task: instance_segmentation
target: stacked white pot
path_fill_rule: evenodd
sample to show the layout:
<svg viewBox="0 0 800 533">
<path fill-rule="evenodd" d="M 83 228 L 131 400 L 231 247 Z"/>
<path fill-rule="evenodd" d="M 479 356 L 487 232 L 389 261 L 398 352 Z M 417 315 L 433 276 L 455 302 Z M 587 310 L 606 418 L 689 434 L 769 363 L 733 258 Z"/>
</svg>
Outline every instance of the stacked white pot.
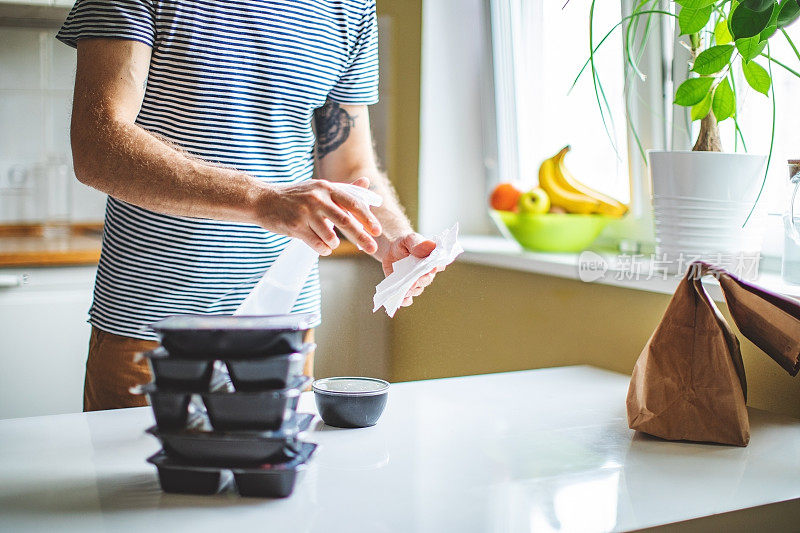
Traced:
<svg viewBox="0 0 800 533">
<path fill-rule="evenodd" d="M 650 151 L 648 155 L 653 187 L 653 206 L 656 241 L 656 257 L 667 263 L 676 271 L 699 258 L 729 269 L 740 267 L 743 262 L 756 259 L 760 251 L 763 234 L 763 217 L 756 214 L 745 224 L 757 196 L 763 178 L 764 156 L 734 153 L 659 151 Z"/>
</svg>

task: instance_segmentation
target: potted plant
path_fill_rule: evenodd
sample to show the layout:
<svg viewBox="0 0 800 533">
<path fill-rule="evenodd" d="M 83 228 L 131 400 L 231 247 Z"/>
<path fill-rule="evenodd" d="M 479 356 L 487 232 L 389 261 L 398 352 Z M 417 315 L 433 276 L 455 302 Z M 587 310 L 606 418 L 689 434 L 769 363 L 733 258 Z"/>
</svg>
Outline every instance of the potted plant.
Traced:
<svg viewBox="0 0 800 533">
<path fill-rule="evenodd" d="M 737 79 L 740 72 L 748 86 L 767 97 L 773 96 L 772 68 L 781 68 L 800 78 L 800 73 L 771 55 L 769 45 L 773 38 L 787 39 L 800 62 L 800 53 L 785 29 L 800 17 L 800 0 L 675 0 L 676 10 L 662 9 L 663 0 L 632 0 L 632 12 L 621 19 L 600 41 L 591 43 L 591 55 L 578 76 L 591 75 L 602 117 L 608 106 L 594 64 L 594 54 L 611 33 L 622 27 L 626 68 L 643 79 L 638 64 L 639 53 L 651 38 L 653 21 L 659 17 L 673 17 L 677 23 L 677 38 L 688 51 L 687 78 L 675 89 L 674 104 L 687 108 L 692 121 L 700 121 L 700 127 L 692 151 L 644 150 L 634 128 L 633 136 L 648 164 L 651 176 L 657 252 L 671 258 L 686 254 L 736 253 L 760 247 L 758 243 L 748 241 L 742 226 L 749 218 L 760 195 L 766 176 L 760 173 L 771 162 L 772 144 L 768 156 L 723 151 L 718 123 L 729 120 L 733 122 L 737 139 L 742 138 L 737 119 Z M 590 9 L 590 24 L 592 24 L 595 4 L 593 0 Z"/>
</svg>

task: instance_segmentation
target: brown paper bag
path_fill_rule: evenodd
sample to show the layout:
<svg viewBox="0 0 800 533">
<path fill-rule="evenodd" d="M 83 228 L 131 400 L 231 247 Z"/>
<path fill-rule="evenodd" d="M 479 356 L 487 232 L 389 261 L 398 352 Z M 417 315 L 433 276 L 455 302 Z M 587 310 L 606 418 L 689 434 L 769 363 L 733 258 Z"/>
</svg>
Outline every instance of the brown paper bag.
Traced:
<svg viewBox="0 0 800 533">
<path fill-rule="evenodd" d="M 627 398 L 628 423 L 630 428 L 670 440 L 688 440 L 746 446 L 749 440 L 749 423 L 746 407 L 746 380 L 738 340 L 703 287 L 700 278 L 711 273 L 719 280 L 732 316 L 743 334 L 773 358 L 793 376 L 800 370 L 800 305 L 791 300 L 758 288 L 704 262 L 695 262 L 690 266 L 675 292 L 663 317 L 638 359 L 634 368 Z"/>
</svg>

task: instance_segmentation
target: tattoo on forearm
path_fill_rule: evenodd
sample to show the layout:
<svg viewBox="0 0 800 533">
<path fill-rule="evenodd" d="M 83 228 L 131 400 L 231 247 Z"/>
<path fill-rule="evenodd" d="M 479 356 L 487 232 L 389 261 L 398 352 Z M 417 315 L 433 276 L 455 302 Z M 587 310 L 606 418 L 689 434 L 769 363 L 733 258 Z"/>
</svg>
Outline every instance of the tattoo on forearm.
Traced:
<svg viewBox="0 0 800 533">
<path fill-rule="evenodd" d="M 318 157 L 321 159 L 327 154 L 335 150 L 345 142 L 349 136 L 350 130 L 354 125 L 356 116 L 352 116 L 336 102 L 328 100 L 325 105 L 314 112 L 314 123 L 316 132 L 317 144 L 316 148 Z"/>
</svg>

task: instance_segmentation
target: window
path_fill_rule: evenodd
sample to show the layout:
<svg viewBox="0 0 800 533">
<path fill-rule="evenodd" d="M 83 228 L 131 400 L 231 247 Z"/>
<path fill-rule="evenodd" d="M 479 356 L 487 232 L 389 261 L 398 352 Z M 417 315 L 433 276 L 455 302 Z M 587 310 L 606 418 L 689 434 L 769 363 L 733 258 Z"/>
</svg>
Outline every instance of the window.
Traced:
<svg viewBox="0 0 800 533">
<path fill-rule="evenodd" d="M 630 201 L 630 189 L 625 107 L 625 81 L 621 37 L 616 31 L 604 44 L 595 57 L 595 67 L 602 84 L 608 104 L 601 114 L 596 98 L 591 69 L 587 68 L 573 88 L 573 81 L 589 56 L 589 0 L 571 0 L 567 3 L 551 0 L 492 0 L 492 29 L 494 49 L 495 89 L 497 103 L 500 180 L 518 179 L 525 185 L 535 185 L 540 163 L 567 145 L 573 146 L 568 165 L 577 178 L 590 186 L 625 202 Z M 615 2 L 598 2 L 595 8 L 594 31 L 602 35 L 621 18 L 620 4 Z M 595 43 L 601 38 L 595 35 Z"/>
<path fill-rule="evenodd" d="M 642 138 L 643 148 L 691 149 L 699 123 L 691 124 L 687 135 L 688 115 L 683 108 L 671 107 L 674 89 L 669 75 L 662 74 L 670 69 L 681 78 L 688 68 L 682 42 L 689 38 L 674 39 L 675 25 L 672 17 L 656 16 L 640 65 L 648 79 L 640 81 L 624 65 L 620 28 L 604 41 L 595 57 L 595 66 L 608 103 L 604 105 L 604 127 L 591 74 L 588 68 L 570 91 L 576 71 L 585 63 L 589 50 L 589 12 L 592 0 L 547 1 L 543 0 L 491 0 L 500 179 L 514 175 L 524 183 L 535 183 L 537 165 L 567 143 L 574 147 L 568 163 L 575 175 L 589 186 L 633 204 L 634 216 L 640 216 L 640 230 L 650 221 L 649 186 L 632 136 L 628 137 L 627 115 Z M 759 213 L 781 214 L 786 205 L 787 159 L 800 159 L 800 103 L 795 96 L 800 88 L 800 77 L 777 64 L 771 65 L 776 106 L 775 141 L 767 182 L 758 209 Z M 772 101 L 750 88 L 738 72 L 739 120 L 748 152 L 768 154 L 772 127 Z M 626 2 L 595 2 L 593 42 L 597 44 L 631 7 Z M 770 55 L 798 71 L 798 52 L 779 34 L 770 41 Z M 775 256 L 781 254 L 782 234 L 779 218 L 773 216 L 767 224 L 763 254 Z M 744 143 L 734 136 L 733 120 L 721 123 L 725 151 L 745 151 Z M 786 29 L 796 43 L 800 41 L 800 22 Z M 670 1 L 665 8 L 679 9 Z M 625 97 L 630 107 L 626 116 Z M 767 67 L 766 58 L 757 61 Z M 647 240 L 647 232 L 639 232 Z"/>
<path fill-rule="evenodd" d="M 494 232 L 485 207 L 487 195 L 497 182 L 518 180 L 529 185 L 536 183 L 539 164 L 567 144 L 573 147 L 567 162 L 574 175 L 589 186 L 631 204 L 632 215 L 623 230 L 637 233 L 617 235 L 652 244 L 649 179 L 627 121 L 635 126 L 644 148 L 690 149 L 693 141 L 681 116 L 685 109 L 672 106 L 674 88 L 670 73 L 679 78 L 688 66 L 671 17 L 657 17 L 639 66 L 648 78 L 644 82 L 625 70 L 621 30 L 612 32 L 597 53 L 595 65 L 609 105 L 605 112 L 608 134 L 601 118 L 590 71 L 585 71 L 573 89 L 572 82 L 589 55 L 589 0 L 439 0 L 423 3 L 422 104 L 420 158 L 420 226 L 424 232 L 435 232 L 461 220 L 463 233 L 483 234 Z M 772 65 L 777 107 L 775 146 L 766 191 L 760 206 L 771 213 L 781 213 L 785 204 L 786 159 L 800 157 L 800 103 L 795 96 L 800 88 L 800 79 L 777 65 Z M 770 134 L 772 107 L 769 99 L 753 91 L 741 79 L 739 120 L 750 153 L 767 153 Z M 594 40 L 597 44 L 630 8 L 631 0 L 595 3 Z M 766 255 L 779 255 L 783 235 L 777 216 L 772 219 L 764 249 Z M 784 38 L 771 40 L 772 55 L 791 67 L 800 63 Z M 725 150 L 743 150 L 742 142 L 734 143 L 730 120 L 721 125 Z M 800 42 L 800 22 L 787 29 L 795 40 Z M 675 3 L 664 1 L 665 7 L 677 9 Z"/>
<path fill-rule="evenodd" d="M 588 0 L 574 0 L 562 11 L 563 2 L 552 0 L 441 0 L 423 3 L 420 138 L 419 227 L 423 233 L 435 233 L 459 221 L 463 234 L 496 234 L 488 215 L 487 196 L 499 181 L 536 182 L 539 164 L 569 143 L 574 150 L 567 160 L 574 175 L 587 184 L 626 202 L 630 196 L 623 93 L 623 68 L 620 36 L 613 36 L 599 56 L 597 66 L 611 104 L 617 154 L 608 139 L 597 109 L 590 77 L 585 77 L 569 95 L 570 84 L 588 56 Z M 597 26 L 613 25 L 620 17 L 620 5 L 605 1 L 598 14 Z"/>
<path fill-rule="evenodd" d="M 774 96 L 776 108 L 775 135 L 772 158 L 767 181 L 762 199 L 762 208 L 772 214 L 781 214 L 785 208 L 788 201 L 786 197 L 786 187 L 788 180 L 787 160 L 800 158 L 800 100 L 796 97 L 800 89 L 800 78 L 774 63 L 771 67 L 774 87 Z M 739 122 L 749 153 L 768 154 L 772 124 L 772 100 L 748 87 L 740 72 L 736 83 L 740 99 L 739 110 Z M 777 34 L 770 42 L 770 55 L 785 65 L 796 70 L 800 62 L 786 39 Z M 734 130 L 732 121 L 726 121 L 721 124 L 724 146 L 726 151 L 744 151 L 743 143 L 734 141 Z M 787 27 L 787 32 L 796 44 L 800 43 L 800 23 Z M 763 58 L 756 61 L 767 69 L 768 62 Z"/>
</svg>

